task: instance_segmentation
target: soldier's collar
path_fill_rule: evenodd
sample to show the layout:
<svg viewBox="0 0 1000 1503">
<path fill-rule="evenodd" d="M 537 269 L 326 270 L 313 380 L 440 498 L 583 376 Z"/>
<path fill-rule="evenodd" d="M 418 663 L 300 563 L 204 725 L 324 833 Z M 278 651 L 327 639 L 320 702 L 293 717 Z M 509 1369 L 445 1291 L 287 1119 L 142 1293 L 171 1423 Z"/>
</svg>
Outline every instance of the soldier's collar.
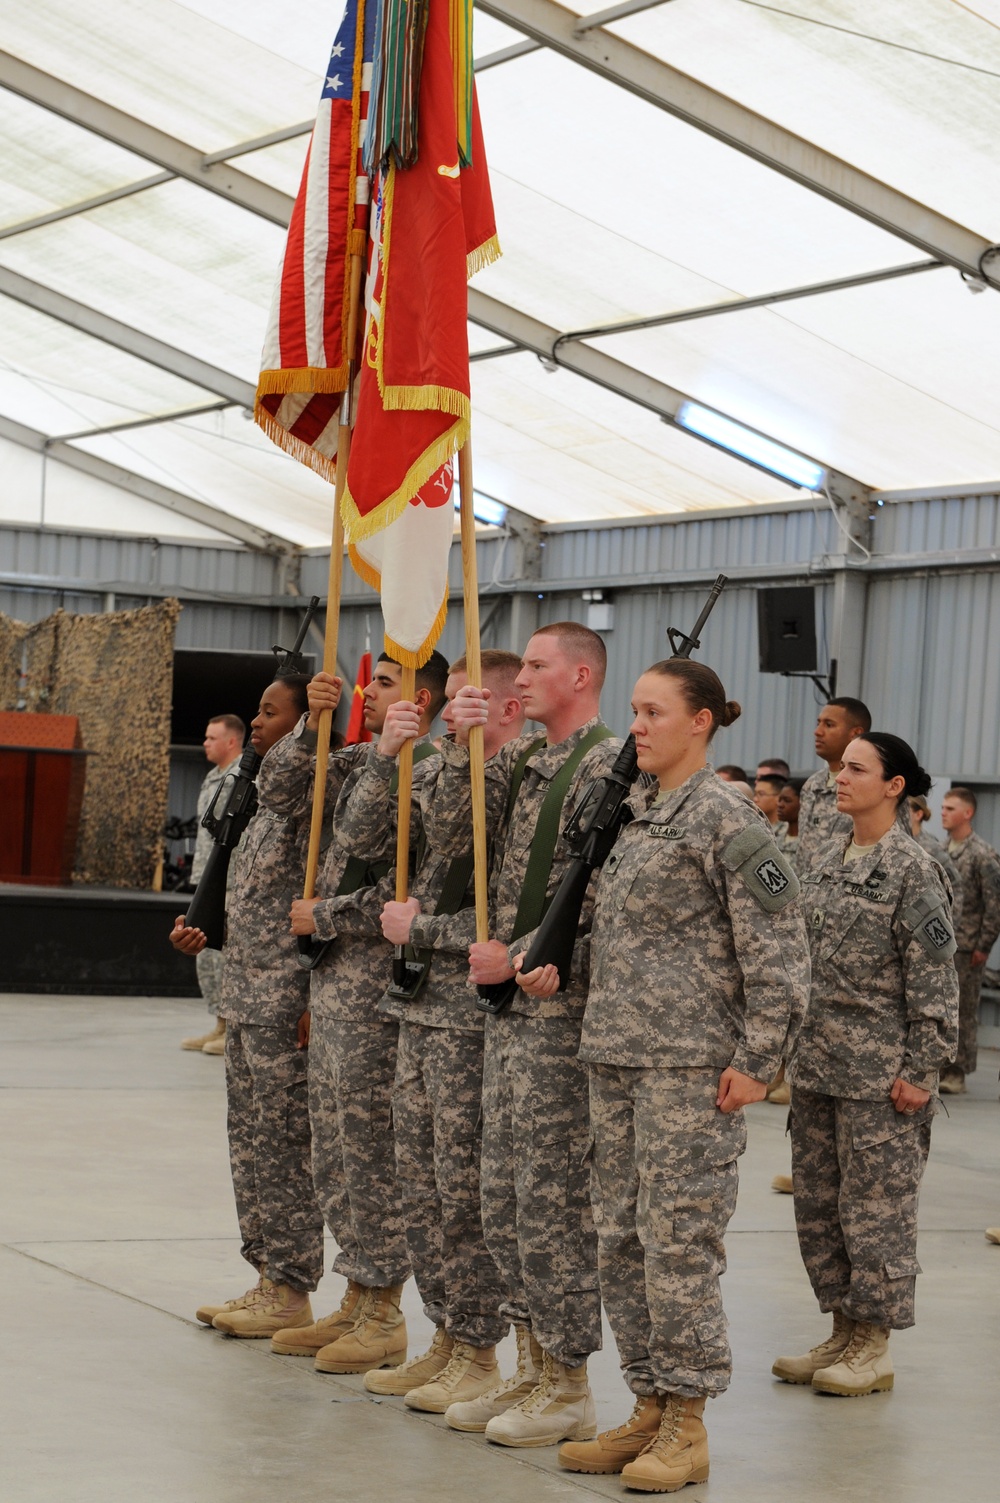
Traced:
<svg viewBox="0 0 1000 1503">
<path fill-rule="evenodd" d="M 661 798 L 657 799 L 658 785 L 654 783 L 647 791 L 647 801 L 645 811 L 638 816 L 659 823 L 668 823 L 692 794 L 705 782 L 718 776 L 709 765 L 698 770 L 675 789 L 671 790 Z"/>
</svg>

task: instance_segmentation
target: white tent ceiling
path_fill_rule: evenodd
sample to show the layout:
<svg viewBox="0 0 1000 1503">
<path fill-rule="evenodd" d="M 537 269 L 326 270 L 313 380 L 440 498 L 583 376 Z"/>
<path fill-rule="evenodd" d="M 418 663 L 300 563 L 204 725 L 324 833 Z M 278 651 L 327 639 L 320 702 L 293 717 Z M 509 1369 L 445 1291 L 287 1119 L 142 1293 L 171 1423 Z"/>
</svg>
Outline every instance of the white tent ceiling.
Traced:
<svg viewBox="0 0 1000 1503">
<path fill-rule="evenodd" d="M 876 491 L 990 482 L 1000 476 L 1000 297 L 993 287 L 973 296 L 978 256 L 1000 237 L 1000 0 L 677 0 L 632 0 L 632 13 L 591 26 L 551 0 L 481 0 L 475 23 L 479 89 L 504 258 L 472 284 L 474 440 L 478 489 L 547 521 L 593 520 L 787 499 L 795 488 L 691 436 L 672 421 L 687 396 L 826 465 L 832 486 L 852 480 Z M 330 487 L 271 447 L 242 412 L 253 386 L 289 198 L 294 195 L 339 6 L 311 4 L 276 13 L 270 0 L 41 0 L 6 15 L 0 67 L 0 115 L 5 143 L 0 214 L 0 519 L 36 518 L 45 493 L 48 521 L 317 545 L 329 539 Z M 937 261 L 950 263 L 898 277 L 743 308 L 750 300 Z M 708 308 L 712 314 L 567 341 L 559 335 Z M 26 471 L 25 448 L 60 476 L 39 488 Z"/>
</svg>

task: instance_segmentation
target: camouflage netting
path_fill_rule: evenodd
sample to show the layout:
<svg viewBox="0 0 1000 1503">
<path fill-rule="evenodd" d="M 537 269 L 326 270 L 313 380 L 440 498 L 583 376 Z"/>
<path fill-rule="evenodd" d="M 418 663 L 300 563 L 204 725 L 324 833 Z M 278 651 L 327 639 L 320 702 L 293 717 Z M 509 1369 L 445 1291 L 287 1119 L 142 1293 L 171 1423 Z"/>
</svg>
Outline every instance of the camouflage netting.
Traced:
<svg viewBox="0 0 1000 1503">
<path fill-rule="evenodd" d="M 84 747 L 89 753 L 74 880 L 107 886 L 149 888 L 161 849 L 167 802 L 174 632 L 181 606 L 172 598 L 155 606 L 101 615 L 70 615 L 61 611 L 32 627 L 0 615 L 0 645 L 4 663 L 0 694 L 4 709 L 17 706 L 17 669 L 24 643 L 27 675 L 22 695 L 24 709 L 78 716 Z"/>
<path fill-rule="evenodd" d="M 20 671 L 23 639 L 30 629 L 28 624 L 8 617 L 0 611 L 0 709 L 15 709 L 18 704 Z"/>
</svg>

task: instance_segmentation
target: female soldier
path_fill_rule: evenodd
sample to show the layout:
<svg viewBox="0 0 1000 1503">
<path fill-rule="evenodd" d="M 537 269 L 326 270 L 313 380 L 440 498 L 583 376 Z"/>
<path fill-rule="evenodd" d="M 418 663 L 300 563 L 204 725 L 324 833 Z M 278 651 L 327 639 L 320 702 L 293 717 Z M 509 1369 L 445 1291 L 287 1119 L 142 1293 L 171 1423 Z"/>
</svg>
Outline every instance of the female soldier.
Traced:
<svg viewBox="0 0 1000 1503">
<path fill-rule="evenodd" d="M 725 1267 L 723 1236 L 736 1204 L 738 1158 L 747 1142 L 742 1107 L 763 1098 L 806 1001 L 808 973 L 797 878 L 775 846 L 765 817 L 706 765 L 707 748 L 718 725 L 729 725 L 740 713 L 711 669 L 687 659 L 654 664 L 637 682 L 633 708 L 639 768 L 657 781 L 631 797 L 634 820 L 625 827 L 600 876 L 591 946 L 591 978 L 579 1056 L 590 1065 L 590 1106 L 593 1138 L 592 1193 L 598 1235 L 601 1291 L 636 1408 L 627 1423 L 586 1443 L 566 1443 L 558 1453 L 563 1467 L 585 1473 L 620 1473 L 629 1488 L 669 1492 L 708 1476 L 707 1438 L 702 1421 L 705 1399 L 726 1390 L 732 1367 L 718 1280 Z M 553 966 L 520 978 L 529 993 L 549 996 L 559 982 Z"/>
<path fill-rule="evenodd" d="M 832 840 L 803 881 L 813 972 L 809 1008 L 792 1060 L 791 1136 L 796 1222 L 802 1256 L 821 1310 L 833 1313 L 833 1335 L 803 1356 L 778 1358 L 772 1372 L 788 1383 L 809 1383 L 820 1392 L 857 1396 L 893 1387 L 893 1369 L 887 1346 L 890 1330 L 913 1325 L 918 1190 L 928 1151 L 939 1069 L 952 1055 L 957 1035 L 958 987 L 948 885 L 940 866 L 897 823 L 897 807 L 905 796 L 924 796 L 931 783 L 908 745 L 891 734 L 868 732 L 850 743 L 837 782 L 837 809 L 853 818 L 852 840 Z"/>
</svg>

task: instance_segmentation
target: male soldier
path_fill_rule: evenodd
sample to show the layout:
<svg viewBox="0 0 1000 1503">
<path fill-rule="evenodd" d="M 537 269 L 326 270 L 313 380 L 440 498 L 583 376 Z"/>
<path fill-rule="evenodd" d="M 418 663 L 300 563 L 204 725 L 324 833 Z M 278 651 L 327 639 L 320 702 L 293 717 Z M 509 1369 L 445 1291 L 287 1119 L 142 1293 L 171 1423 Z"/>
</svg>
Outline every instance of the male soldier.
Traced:
<svg viewBox="0 0 1000 1503">
<path fill-rule="evenodd" d="M 927 832 L 926 823 L 931 819 L 931 809 L 925 796 L 912 796 L 907 799 L 911 836 L 930 853 L 946 873 L 952 888 L 952 918 L 960 912 L 961 887 L 961 877 L 958 866 L 941 843 Z"/>
<path fill-rule="evenodd" d="M 831 700 L 820 709 L 814 738 L 816 753 L 827 765 L 826 769 L 815 772 L 806 781 L 800 793 L 799 840 L 796 858 L 796 869 L 800 875 L 805 874 L 815 862 L 821 848 L 837 834 L 849 839 L 852 826 L 849 816 L 838 812 L 835 779 L 843 764 L 843 755 L 849 742 L 859 735 L 871 729 L 871 714 L 860 700 L 848 697 L 838 697 Z"/>
<path fill-rule="evenodd" d="M 584 907 L 568 989 L 543 1002 L 518 990 L 507 1011 L 487 1018 L 484 1061 L 482 1195 L 485 1238 L 509 1292 L 501 1313 L 516 1324 L 519 1366 L 512 1378 L 472 1401 L 454 1403 L 445 1414 L 453 1429 L 486 1432 L 487 1438 L 508 1446 L 534 1446 L 596 1434 L 594 1403 L 587 1380 L 586 1359 L 601 1346 L 600 1302 L 587 1166 L 589 1139 L 586 1072 L 577 1058 L 587 985 L 591 899 Z M 575 622 L 563 622 L 540 628 L 527 644 L 517 682 L 527 716 L 543 725 L 546 737 L 523 736 L 504 747 L 487 763 L 487 780 L 498 778 L 509 795 L 497 832 L 490 885 L 491 940 L 470 946 L 470 977 L 475 984 L 498 985 L 514 976 L 513 958 L 531 943 L 524 917 L 554 893 L 570 861 L 564 829 L 587 784 L 608 771 L 621 746 L 599 719 L 599 701 L 607 654 L 600 636 Z M 472 726 L 488 720 L 488 694 L 466 685 L 452 704 L 456 742 L 443 741 L 442 812 L 453 820 L 457 855 L 468 827 L 468 751 L 457 744 Z M 421 918 L 420 939 L 433 941 L 442 920 Z"/>
<path fill-rule="evenodd" d="M 716 775 L 724 781 L 742 783 L 749 787 L 745 770 L 737 764 L 724 764 L 716 767 Z"/>
<path fill-rule="evenodd" d="M 784 780 L 779 774 L 758 773 L 755 780 L 753 801 L 765 816 L 771 828 L 771 833 L 777 842 L 784 833 L 786 828 L 782 826 L 778 809 L 778 803 Z"/>
<path fill-rule="evenodd" d="M 349 1281 L 339 1309 L 329 1317 L 302 1327 L 272 1330 L 275 1352 L 314 1357 L 318 1371 L 363 1372 L 382 1366 L 396 1367 L 406 1358 L 406 1327 L 398 1305 L 410 1267 L 395 1168 L 390 1099 L 396 1061 L 398 1025 L 376 1011 L 390 978 L 390 952 L 382 939 L 339 932 L 337 909 L 384 874 L 354 856 L 340 836 L 341 817 L 354 786 L 376 747 L 351 745 L 330 758 L 330 775 L 338 781 L 339 794 L 319 884 L 323 897 L 296 900 L 290 909 L 294 933 L 334 943 L 311 972 L 310 1107 L 313 1135 L 313 1171 L 318 1201 L 339 1248 L 333 1267 Z M 261 802 L 277 812 L 303 812 L 311 806 L 316 737 L 321 711 L 335 707 L 340 682 L 321 672 L 308 685 L 309 715 L 277 748 L 260 775 Z M 400 666 L 383 653 L 365 693 L 365 729 L 380 735 L 388 706 L 400 699 Z M 443 703 L 448 664 L 438 652 L 417 673 L 416 703 L 424 737 Z M 417 793 L 432 764 L 415 756 L 414 787 Z M 381 855 L 390 853 L 388 837 Z"/>
<path fill-rule="evenodd" d="M 958 868 L 961 881 L 961 898 L 955 903 L 956 961 L 960 984 L 959 1037 L 956 1057 L 942 1072 L 939 1089 L 944 1093 L 957 1094 L 965 1091 L 965 1076 L 976 1071 L 978 1015 L 983 970 L 1000 932 L 1000 859 L 994 849 L 973 832 L 972 823 L 978 805 L 974 792 L 964 787 L 952 787 L 943 799 L 941 821 L 949 837 L 948 854 Z"/>
<path fill-rule="evenodd" d="M 410 839 L 421 855 L 407 903 L 385 902 L 394 895 L 393 872 L 381 881 L 364 915 L 396 945 L 416 944 L 410 958 L 429 967 L 419 988 L 407 1000 L 390 988 L 379 1009 L 399 1022 L 399 1044 L 392 1102 L 397 1168 L 412 1267 L 425 1313 L 437 1328 L 430 1350 L 395 1369 L 367 1372 L 364 1387 L 380 1395 L 404 1395 L 408 1407 L 442 1414 L 452 1402 L 475 1398 L 501 1381 L 493 1349 L 509 1328 L 499 1311 L 503 1290 L 482 1232 L 479 1185 L 484 1018 L 468 985 L 468 909 L 472 901 L 472 828 L 466 827 L 466 852 L 450 861 L 435 849 L 435 811 L 441 802 L 439 760 L 422 786 L 413 811 Z M 376 755 L 370 758 L 341 817 L 340 838 L 361 854 L 382 840 L 392 802 L 388 791 L 397 750 L 418 731 L 418 708 L 403 701 L 389 707 Z M 483 680 L 491 692 L 484 745 L 487 760 L 523 730 L 524 712 L 514 684 L 521 662 L 514 653 L 487 650 L 482 653 Z M 451 701 L 467 680 L 464 657 L 449 670 L 443 719 L 451 731 Z M 420 912 L 440 918 L 433 950 L 421 948 Z M 490 790 L 497 804 L 504 798 L 503 786 L 492 781 Z M 357 915 L 346 915 L 336 921 L 341 930 Z"/>
<path fill-rule="evenodd" d="M 245 733 L 245 723 L 233 713 L 212 717 L 207 726 L 203 746 L 207 760 L 212 764 L 201 785 L 197 803 L 198 828 L 191 872 L 191 882 L 197 885 L 213 845 L 213 837 L 201 823 L 227 774 L 234 769 L 241 755 Z M 185 1050 L 195 1050 L 214 1055 L 223 1055 L 225 1043 L 225 1021 L 219 1014 L 222 968 L 222 955 L 220 951 L 203 948 L 195 953 L 199 988 L 215 1021 L 213 1029 L 209 1034 L 183 1039 L 180 1047 Z"/>
<path fill-rule="evenodd" d="M 782 784 L 788 781 L 790 774 L 790 766 L 784 758 L 778 757 L 766 757 L 757 764 L 756 777 L 760 778 L 765 776 L 778 777 Z"/>
<path fill-rule="evenodd" d="M 308 1005 L 308 979 L 297 963 L 297 946 L 287 926 L 288 903 L 300 889 L 309 821 L 285 818 L 259 807 L 232 859 L 220 1010 L 228 1025 L 225 1043 L 230 1158 L 244 1258 L 260 1273 L 258 1285 L 240 1298 L 199 1308 L 196 1319 L 235 1337 L 269 1336 L 275 1325 L 311 1322 L 309 1292 L 316 1288 L 323 1272 L 323 1223 L 312 1186 L 306 1055 L 298 1032 Z M 306 707 L 306 678 L 300 674 L 280 677 L 263 693 L 250 740 L 261 756 L 293 728 Z M 206 940 L 202 930 L 188 927 L 179 915 L 170 939 L 182 953 L 204 955 Z"/>
</svg>

